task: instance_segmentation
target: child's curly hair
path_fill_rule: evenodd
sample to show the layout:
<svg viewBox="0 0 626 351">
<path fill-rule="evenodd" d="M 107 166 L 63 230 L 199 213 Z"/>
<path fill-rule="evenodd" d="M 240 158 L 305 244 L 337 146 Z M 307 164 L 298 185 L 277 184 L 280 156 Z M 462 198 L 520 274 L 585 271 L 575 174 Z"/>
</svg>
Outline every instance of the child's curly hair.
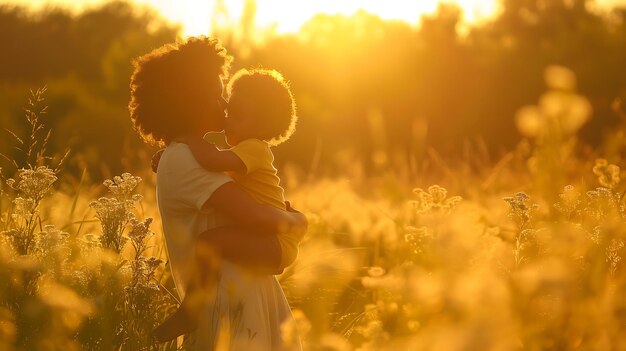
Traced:
<svg viewBox="0 0 626 351">
<path fill-rule="evenodd" d="M 297 119 L 295 101 L 287 80 L 276 70 L 258 69 L 241 69 L 234 74 L 227 86 L 227 93 L 230 98 L 235 93 L 237 99 L 243 102 L 265 125 L 268 133 L 267 140 L 270 145 L 275 146 L 280 144 L 289 139 L 295 130 Z"/>
<path fill-rule="evenodd" d="M 130 115 L 135 129 L 145 142 L 162 146 L 168 143 L 175 137 L 197 128 L 201 120 L 221 96 L 221 91 L 213 93 L 219 79 L 226 79 L 232 60 L 218 39 L 201 36 L 172 44 L 167 44 L 133 60 L 134 70 L 130 82 L 131 96 L 129 104 Z M 216 94 L 215 99 L 211 99 L 211 94 Z"/>
</svg>

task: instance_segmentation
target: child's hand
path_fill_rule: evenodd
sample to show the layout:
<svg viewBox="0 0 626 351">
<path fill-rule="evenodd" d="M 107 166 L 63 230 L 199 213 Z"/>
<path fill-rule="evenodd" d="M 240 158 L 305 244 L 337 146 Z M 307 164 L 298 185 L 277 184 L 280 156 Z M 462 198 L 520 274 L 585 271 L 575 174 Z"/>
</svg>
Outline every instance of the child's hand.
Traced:
<svg viewBox="0 0 626 351">
<path fill-rule="evenodd" d="M 201 143 L 199 142 L 204 142 L 204 139 L 195 135 L 183 135 L 173 140 L 180 143 L 188 144 L 186 145 Z"/>
<path fill-rule="evenodd" d="M 185 135 L 177 137 L 173 139 L 172 140 L 172 141 L 185 144 L 188 144 L 189 142 L 190 137 Z"/>
<path fill-rule="evenodd" d="M 301 213 L 300 211 L 292 207 L 291 202 L 289 201 L 285 201 L 286 211 L 289 212 L 297 213 Z"/>
<path fill-rule="evenodd" d="M 160 149 L 152 156 L 151 163 L 151 168 L 154 173 L 156 173 L 158 168 L 158 165 L 160 161 L 162 155 L 165 149 Z"/>
<path fill-rule="evenodd" d="M 189 144 L 192 140 L 197 139 L 199 138 L 191 134 L 184 134 L 172 139 L 172 141 L 185 144 Z"/>
</svg>

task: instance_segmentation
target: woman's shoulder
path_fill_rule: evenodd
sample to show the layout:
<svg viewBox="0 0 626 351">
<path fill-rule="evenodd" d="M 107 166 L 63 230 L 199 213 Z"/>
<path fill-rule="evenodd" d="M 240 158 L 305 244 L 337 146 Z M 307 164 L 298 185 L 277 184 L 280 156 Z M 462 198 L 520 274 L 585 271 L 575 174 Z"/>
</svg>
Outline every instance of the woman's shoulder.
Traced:
<svg viewBox="0 0 626 351">
<path fill-rule="evenodd" d="M 191 166 L 194 160 L 193 155 L 191 151 L 187 145 L 183 143 L 171 142 L 165 149 L 162 156 L 160 165 L 172 167 L 176 166 L 181 167 L 186 165 Z"/>
<path fill-rule="evenodd" d="M 185 143 L 172 142 L 167 147 L 163 153 L 159 167 L 171 174 L 176 173 L 192 171 L 202 171 L 208 175 L 208 176 L 213 175 L 221 177 L 226 175 L 222 173 L 212 172 L 204 169 L 197 161 L 194 157 L 189 147 Z"/>
<path fill-rule="evenodd" d="M 161 173 L 161 178 L 168 183 L 174 184 L 185 183 L 190 186 L 194 184 L 200 184 L 224 182 L 232 181 L 232 178 L 223 173 L 209 171 L 203 168 L 195 159 L 190 149 L 186 144 L 172 142 L 164 151 L 158 167 L 157 179 Z"/>
</svg>

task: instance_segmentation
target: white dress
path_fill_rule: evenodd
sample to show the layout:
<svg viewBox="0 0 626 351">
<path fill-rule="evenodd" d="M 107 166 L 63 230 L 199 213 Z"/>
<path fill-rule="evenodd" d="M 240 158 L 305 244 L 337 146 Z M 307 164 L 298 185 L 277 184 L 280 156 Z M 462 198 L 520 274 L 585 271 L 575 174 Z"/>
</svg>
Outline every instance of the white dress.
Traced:
<svg viewBox="0 0 626 351">
<path fill-rule="evenodd" d="M 228 262 L 223 262 L 213 302 L 201 316 L 198 329 L 192 337 L 193 343 L 192 350 L 204 351 L 219 350 L 246 351 L 302 350 L 298 341 L 295 345 L 284 345 L 281 336 L 281 325 L 286 322 L 293 322 L 293 317 L 281 287 L 276 278 L 270 275 L 257 275 L 251 274 Z M 165 150 L 160 160 L 157 173 L 157 200 L 162 221 L 168 256 L 173 278 L 180 297 L 183 299 L 193 260 L 195 238 L 200 233 L 208 229 L 227 224 L 227 220 L 214 209 L 203 207 L 214 191 L 232 179 L 223 174 L 206 171 L 195 161 L 187 145 L 173 142 Z"/>
</svg>

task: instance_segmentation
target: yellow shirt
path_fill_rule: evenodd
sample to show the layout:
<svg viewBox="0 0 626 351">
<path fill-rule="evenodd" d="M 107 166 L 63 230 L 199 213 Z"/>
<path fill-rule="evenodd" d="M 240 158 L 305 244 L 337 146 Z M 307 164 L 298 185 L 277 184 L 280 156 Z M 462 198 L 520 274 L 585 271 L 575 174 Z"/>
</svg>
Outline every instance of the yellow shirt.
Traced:
<svg viewBox="0 0 626 351">
<path fill-rule="evenodd" d="M 239 157 L 246 167 L 246 174 L 230 173 L 235 182 L 256 201 L 262 204 L 267 204 L 285 210 L 286 208 L 284 194 L 284 190 L 280 185 L 280 179 L 277 174 L 277 171 L 273 164 L 274 156 L 268 143 L 258 139 L 246 139 L 229 150 Z M 302 238 L 298 235 L 288 233 L 278 234 L 278 240 L 281 246 L 282 251 L 281 262 L 281 267 L 284 268 L 293 263 L 298 253 L 298 244 Z"/>
<path fill-rule="evenodd" d="M 285 204 L 284 191 L 280 184 L 280 179 L 277 174 L 277 170 L 273 165 L 274 157 L 269 145 L 267 142 L 256 139 L 246 139 L 229 150 L 239 157 L 246 167 L 246 174 L 231 173 L 233 178 L 241 188 L 253 197 L 257 202 L 270 205 L 285 210 Z"/>
</svg>

